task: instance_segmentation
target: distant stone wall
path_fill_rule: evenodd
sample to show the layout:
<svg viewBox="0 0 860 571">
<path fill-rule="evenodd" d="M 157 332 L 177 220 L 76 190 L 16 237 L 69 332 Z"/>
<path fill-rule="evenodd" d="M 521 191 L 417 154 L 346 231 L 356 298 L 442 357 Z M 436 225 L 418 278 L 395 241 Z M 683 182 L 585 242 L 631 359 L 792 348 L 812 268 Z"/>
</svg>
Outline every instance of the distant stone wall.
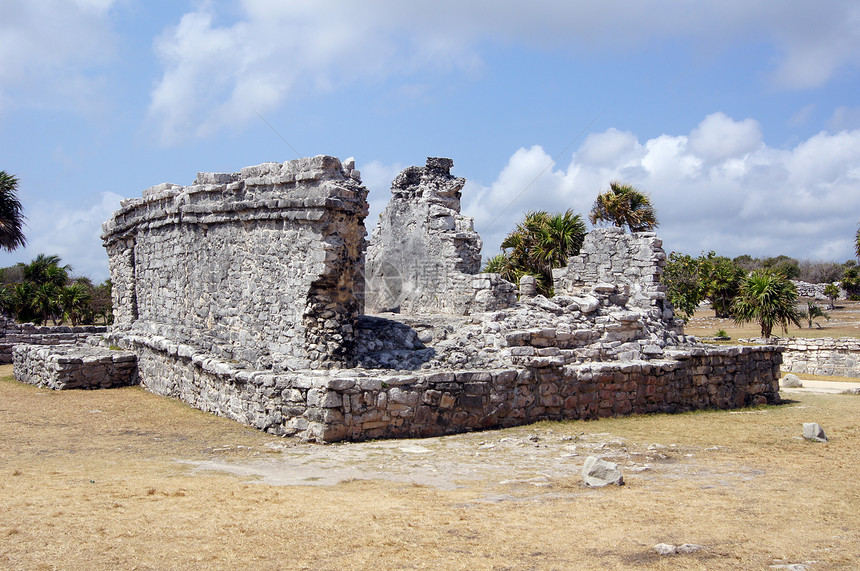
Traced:
<svg viewBox="0 0 860 571">
<path fill-rule="evenodd" d="M 13 362 L 13 348 L 18 345 L 26 344 L 37 345 L 69 345 L 83 342 L 89 337 L 106 331 L 108 327 L 100 326 L 36 326 L 31 323 L 19 324 L 7 319 L 0 317 L 0 364 L 9 364 Z"/>
<path fill-rule="evenodd" d="M 824 290 L 828 284 L 810 283 L 798 280 L 791 280 L 797 290 L 798 296 L 803 297 L 812 298 L 816 300 L 828 300 L 829 298 L 825 295 Z M 839 288 L 839 294 L 837 298 L 841 300 L 847 299 L 847 294 L 838 281 L 833 283 Z"/>
<path fill-rule="evenodd" d="M 179 398 L 204 411 L 211 412 L 278 435 L 289 435 L 320 442 L 381 438 L 435 436 L 477 429 L 514 426 L 544 420 L 585 419 L 634 413 L 677 412 L 707 408 L 730 408 L 779 402 L 779 373 L 780 347 L 740 347 L 700 349 L 674 352 L 670 360 L 609 362 L 562 366 L 549 362 L 539 367 L 518 367 L 477 370 L 460 369 L 407 371 L 351 370 L 275 374 L 248 370 L 162 338 L 119 336 L 112 339 L 137 353 L 141 374 L 154 392 Z"/>
<path fill-rule="evenodd" d="M 121 209 L 104 225 L 103 241 L 109 255 L 116 329 L 162 336 L 199 347 L 215 355 L 265 369 L 286 370 L 350 365 L 354 323 L 361 310 L 359 300 L 364 281 L 354 279 L 360 273 L 365 231 L 363 220 L 367 213 L 366 191 L 352 161 L 344 164 L 334 157 L 320 156 L 281 163 L 268 163 L 244 168 L 238 173 L 200 173 L 192 186 L 164 184 L 145 190 L 142 198 L 123 201 Z"/>
<path fill-rule="evenodd" d="M 508 307 L 516 302 L 516 287 L 496 275 L 480 274 L 482 238 L 473 230 L 473 219 L 460 215 L 460 198 L 465 179 L 450 175 L 453 160 L 446 158 L 428 158 L 425 167 L 412 166 L 402 171 L 393 182 L 391 188 L 392 196 L 369 242 L 366 259 L 366 293 L 365 306 L 368 313 L 392 312 L 413 315 L 437 313 L 459 315 Z"/>
<path fill-rule="evenodd" d="M 785 371 L 797 374 L 807 374 L 850 377 L 860 377 L 860 339 L 854 338 L 820 338 L 816 339 L 808 338 L 770 339 L 768 342 L 784 348 L 783 361 Z"/>
<path fill-rule="evenodd" d="M 134 353 L 126 351 L 118 351 L 86 345 L 56 346 L 18 345 L 13 349 L 14 375 L 18 381 L 56 390 L 77 389 L 100 389 L 137 384 L 137 359 Z"/>
</svg>

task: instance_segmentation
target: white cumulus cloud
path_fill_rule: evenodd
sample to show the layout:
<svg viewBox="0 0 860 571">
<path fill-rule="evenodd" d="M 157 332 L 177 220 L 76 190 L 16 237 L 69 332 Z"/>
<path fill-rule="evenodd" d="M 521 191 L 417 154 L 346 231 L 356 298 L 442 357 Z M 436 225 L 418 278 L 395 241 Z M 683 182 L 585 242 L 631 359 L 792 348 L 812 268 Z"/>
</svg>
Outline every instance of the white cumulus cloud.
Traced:
<svg viewBox="0 0 860 571">
<path fill-rule="evenodd" d="M 677 2 L 665 0 L 608 0 L 600 2 L 551 1 L 534 4 L 493 0 L 414 2 L 383 0 L 367 3 L 351 3 L 320 0 L 312 3 L 284 2 L 277 0 L 241 0 L 231 12 L 239 16 L 227 22 L 209 2 L 183 16 L 154 43 L 164 71 L 151 96 L 149 111 L 162 142 L 172 143 L 189 136 L 205 137 L 227 126 L 242 124 L 294 97 L 335 89 L 360 80 L 406 77 L 417 70 L 453 71 L 476 68 L 488 45 L 512 44 L 578 53 L 600 51 L 617 55 L 666 42 L 682 41 L 703 52 L 716 52 L 733 45 L 770 46 L 776 54 L 769 70 L 775 86 L 791 89 L 821 86 L 842 71 L 860 67 L 860 3 L 838 0 L 824 4 L 798 0 L 784 0 L 777 9 L 766 0 L 702 0 L 692 9 L 680 9 Z M 755 136 L 755 125 L 741 124 L 744 136 Z M 719 116 L 702 128 L 720 128 Z M 713 152 L 735 152 L 717 145 Z"/>
<path fill-rule="evenodd" d="M 100 73 L 114 56 L 116 39 L 108 16 L 115 0 L 28 0 L 3 2 L 0 23 L 0 112 L 19 106 L 39 106 L 53 108 L 70 108 L 81 111 L 94 111 L 98 107 L 99 92 L 103 83 Z"/>
<path fill-rule="evenodd" d="M 707 116 L 690 134 L 663 135 L 640 143 L 632 134 L 611 130 L 589 136 L 566 166 L 558 167 L 541 147 L 517 150 L 492 184 L 485 186 L 472 182 L 464 193 L 464 213 L 474 216 L 485 241 L 485 258 L 495 254 L 503 237 L 515 227 L 525 211 L 538 209 L 561 211 L 571 207 L 585 218 L 597 194 L 607 188 L 610 181 L 619 179 L 651 194 L 660 220 L 659 233 L 664 239 L 667 250 L 678 250 L 693 254 L 711 250 L 727 255 L 790 255 L 798 258 L 844 260 L 853 256 L 852 242 L 860 215 L 860 130 L 818 134 L 789 149 L 774 149 L 763 144 L 757 123 L 750 120 L 736 121 L 722 114 Z M 727 133 L 739 140 L 727 143 Z"/>
</svg>

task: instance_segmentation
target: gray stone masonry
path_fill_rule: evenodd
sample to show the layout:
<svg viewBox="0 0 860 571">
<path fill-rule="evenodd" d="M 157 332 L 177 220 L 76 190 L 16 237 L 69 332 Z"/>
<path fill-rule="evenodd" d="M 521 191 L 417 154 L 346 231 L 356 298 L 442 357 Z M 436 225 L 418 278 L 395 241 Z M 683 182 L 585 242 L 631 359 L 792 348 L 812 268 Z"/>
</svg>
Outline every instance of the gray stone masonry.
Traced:
<svg viewBox="0 0 860 571">
<path fill-rule="evenodd" d="M 772 346 L 719 348 L 700 345 L 680 334 L 658 280 L 666 257 L 655 234 L 628 235 L 611 229 L 591 232 L 581 254 L 556 273 L 556 297 L 525 296 L 517 303 L 515 286 L 493 274 L 480 274 L 480 239 L 458 209 L 463 180 L 450 175 L 451 160 L 429 158 L 425 167 L 409 167 L 393 182 L 391 199 L 367 252 L 367 281 L 362 280 L 365 192 L 351 161 L 317 157 L 245 168 L 234 174 L 200 174 L 193 186 L 160 185 L 129 202 L 103 227 L 114 283 L 116 326 L 97 343 L 133 351 L 138 356 L 138 374 L 144 388 L 269 432 L 323 442 L 406 436 L 428 436 L 553 419 L 586 418 L 648 412 L 672 412 L 779 402 L 778 382 L 782 348 Z M 363 299 L 369 312 L 385 309 L 400 311 L 359 315 Z"/>
<path fill-rule="evenodd" d="M 393 182 L 391 188 L 392 196 L 375 229 L 368 246 L 366 260 L 366 309 L 368 313 L 394 312 L 409 315 L 441 313 L 459 315 L 508 307 L 516 303 L 516 287 L 496 274 L 480 274 L 482 240 L 473 227 L 473 219 L 460 215 L 460 199 L 465 180 L 449 174 L 454 161 L 447 158 L 428 158 L 425 167 L 411 166 L 402 171 Z"/>
<path fill-rule="evenodd" d="M 798 280 L 790 280 L 795 285 L 799 297 L 803 297 L 812 298 L 816 300 L 829 300 L 825 294 L 824 289 L 829 284 L 822 284 L 818 283 L 814 284 Z M 843 300 L 847 299 L 847 293 L 841 286 L 840 282 L 834 282 L 833 285 L 839 286 L 839 295 L 836 299 Z"/>
<path fill-rule="evenodd" d="M 623 289 L 627 299 L 624 304 L 654 313 L 654 318 L 667 322 L 672 321 L 673 315 L 667 301 L 665 290 L 660 281 L 666 262 L 666 256 L 660 239 L 652 232 L 626 234 L 622 228 L 610 227 L 596 229 L 586 235 L 579 255 L 570 258 L 566 267 L 553 270 L 554 287 L 557 294 L 574 294 L 600 283 L 613 284 Z"/>
<path fill-rule="evenodd" d="M 705 408 L 731 408 L 780 402 L 778 382 L 781 348 L 770 346 L 757 347 L 697 348 L 673 351 L 663 359 L 589 363 L 566 365 L 553 359 L 548 349 L 546 362 L 523 366 L 482 369 L 457 368 L 408 370 L 348 369 L 275 374 L 270 372 L 248 370 L 163 338 L 108 335 L 108 339 L 137 352 L 141 376 L 149 390 L 180 399 L 197 408 L 276 434 L 323 442 L 382 438 L 435 436 L 472 430 L 514 426 L 544 420 L 585 419 L 636 413 L 679 412 Z"/>
<path fill-rule="evenodd" d="M 56 390 L 73 389 L 101 389 L 138 384 L 137 358 L 134 352 L 118 351 L 86 345 L 41 346 L 37 345 L 18 345 L 13 349 L 14 367 L 14 376 L 19 381 Z"/>
<path fill-rule="evenodd" d="M 783 370 L 800 375 L 806 374 L 851 377 L 860 377 L 860 339 L 854 338 L 773 338 L 765 340 L 760 338 L 740 339 L 739 342 L 765 343 L 784 348 L 783 359 Z"/>
<path fill-rule="evenodd" d="M 363 281 L 354 279 L 360 274 L 364 243 L 367 189 L 361 185 L 353 160 L 344 164 L 330 155 L 247 167 L 236 173 L 199 173 L 192 186 L 162 184 L 144 191 L 142 198 L 123 201 L 122 207 L 104 226 L 103 240 L 109 256 L 116 330 L 163 336 L 200 347 L 215 355 L 262 369 L 288 370 L 349 365 Z"/>
<path fill-rule="evenodd" d="M 98 333 L 103 333 L 107 331 L 107 327 L 101 326 L 36 326 L 31 323 L 19 324 L 7 318 L 0 316 L 0 364 L 9 364 L 13 362 L 13 347 L 23 344 L 48 345 L 66 345 L 85 342 L 88 337 Z"/>
</svg>

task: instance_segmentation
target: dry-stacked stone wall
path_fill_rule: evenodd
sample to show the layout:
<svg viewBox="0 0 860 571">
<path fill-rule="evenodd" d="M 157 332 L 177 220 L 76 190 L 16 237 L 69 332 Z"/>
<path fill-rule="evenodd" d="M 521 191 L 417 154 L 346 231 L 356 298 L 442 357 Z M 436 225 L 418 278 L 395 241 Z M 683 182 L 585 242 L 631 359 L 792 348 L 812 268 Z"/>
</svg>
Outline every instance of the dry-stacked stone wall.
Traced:
<svg viewBox="0 0 860 571">
<path fill-rule="evenodd" d="M 19 324 L 0 316 L 0 364 L 9 364 L 13 362 L 13 348 L 18 345 L 26 344 L 41 345 L 69 345 L 85 342 L 87 338 L 93 335 L 106 332 L 108 327 L 100 326 L 36 326 L 31 323 Z"/>
<path fill-rule="evenodd" d="M 806 374 L 851 377 L 860 377 L 860 339 L 854 338 L 775 338 L 770 340 L 752 339 L 743 341 L 760 342 L 765 342 L 779 346 L 784 349 L 783 358 L 783 370 L 797 374 Z"/>
<path fill-rule="evenodd" d="M 144 191 L 142 198 L 123 201 L 122 208 L 104 226 L 103 240 L 109 256 L 115 313 L 115 329 L 159 335 L 200 346 L 213 354 L 258 367 L 284 370 L 349 365 L 354 334 L 353 327 L 360 310 L 357 293 L 364 285 L 355 279 L 363 253 L 367 194 L 352 160 L 344 164 L 332 156 L 318 157 L 247 167 L 236 173 L 200 173 L 190 187 L 162 184 Z"/>
<path fill-rule="evenodd" d="M 13 349 L 14 369 L 14 376 L 19 381 L 56 390 L 75 389 L 100 389 L 137 384 L 138 380 L 137 358 L 134 352 L 112 350 L 88 345 L 84 346 L 65 345 L 59 346 L 18 345 Z"/>
<path fill-rule="evenodd" d="M 566 365 L 550 360 L 527 367 L 398 371 L 355 369 L 298 372 L 281 374 L 243 369 L 186 346 L 175 344 L 163 338 L 122 336 L 112 339 L 138 354 L 141 377 L 148 378 L 147 387 L 155 392 L 179 398 L 194 406 L 274 434 L 296 436 L 319 442 L 396 437 L 436 436 L 471 430 L 513 426 L 543 420 L 586 419 L 635 413 L 678 412 L 708 408 L 733 408 L 779 402 L 779 365 L 781 348 L 770 346 L 759 347 L 699 348 L 675 351 L 667 359 L 600 362 Z"/>
</svg>

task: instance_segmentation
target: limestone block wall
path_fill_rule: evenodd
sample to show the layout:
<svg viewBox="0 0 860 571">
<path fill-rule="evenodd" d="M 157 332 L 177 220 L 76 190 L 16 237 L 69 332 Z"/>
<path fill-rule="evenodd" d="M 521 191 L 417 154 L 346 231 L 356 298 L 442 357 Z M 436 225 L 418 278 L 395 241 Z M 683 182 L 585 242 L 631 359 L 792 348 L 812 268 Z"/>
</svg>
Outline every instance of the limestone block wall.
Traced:
<svg viewBox="0 0 860 571">
<path fill-rule="evenodd" d="M 0 364 L 9 364 L 13 362 L 13 348 L 18 345 L 26 344 L 39 345 L 69 345 L 83 342 L 89 337 L 96 334 L 105 332 L 108 327 L 100 326 L 36 326 L 31 323 L 19 324 L 7 319 L 0 318 Z"/>
<path fill-rule="evenodd" d="M 824 289 L 829 284 L 811 283 L 798 280 L 791 280 L 797 290 L 798 296 L 812 298 L 816 300 L 829 300 L 825 294 Z M 841 286 L 840 282 L 833 282 L 839 289 L 839 295 L 837 299 L 843 300 L 847 298 L 847 293 Z"/>
<path fill-rule="evenodd" d="M 808 374 L 853 377 L 860 377 L 860 339 L 854 338 L 824 338 L 816 339 L 794 338 L 780 338 L 767 341 L 784 348 L 783 367 L 785 371 L 797 374 Z"/>
<path fill-rule="evenodd" d="M 375 229 L 368 246 L 366 260 L 366 311 L 370 313 L 391 312 L 413 315 L 437 313 L 460 315 L 513 305 L 516 301 L 515 287 L 498 276 L 475 280 L 480 271 L 482 240 L 473 227 L 473 219 L 460 215 L 460 198 L 465 179 L 451 175 L 453 160 L 446 158 L 428 158 L 425 167 L 412 166 L 401 172 L 392 183 L 392 196 Z"/>
<path fill-rule="evenodd" d="M 540 366 L 499 368 L 396 371 L 357 369 L 279 374 L 245 369 L 164 338 L 110 334 L 105 342 L 116 342 L 138 354 L 141 379 L 150 391 L 182 399 L 195 407 L 280 435 L 292 435 L 318 442 L 395 437 L 435 436 L 472 430 L 519 425 L 547 419 L 583 419 L 634 413 L 677 412 L 705 408 L 730 408 L 779 402 L 778 383 L 781 348 L 769 346 L 698 349 L 674 352 L 670 358 L 652 361 L 589 363 L 563 366 L 548 361 Z"/>
<path fill-rule="evenodd" d="M 574 294 L 599 284 L 612 284 L 626 287 L 629 298 L 628 303 L 635 307 L 647 310 L 657 310 L 667 322 L 673 317 L 666 302 L 666 293 L 660 281 L 666 262 L 666 255 L 662 247 L 662 241 L 655 233 L 647 232 L 628 234 L 622 228 L 610 227 L 595 229 L 587 234 L 579 255 L 570 258 L 567 267 L 553 270 L 554 286 L 557 294 Z"/>
<path fill-rule="evenodd" d="M 239 173 L 199 173 L 192 186 L 164 184 L 144 190 L 142 198 L 127 200 L 103 227 L 103 240 L 109 256 L 115 316 L 114 329 L 144 332 L 195 345 L 221 357 L 265 369 L 285 370 L 349 365 L 362 283 L 355 280 L 363 254 L 367 192 L 352 161 L 343 164 L 335 157 L 320 156 L 281 163 L 269 163 L 243 168 Z"/>
<path fill-rule="evenodd" d="M 101 389 L 136 384 L 138 380 L 137 371 L 137 358 L 133 352 L 112 350 L 85 345 L 41 346 L 35 345 L 16 345 L 13 351 L 14 373 L 16 380 L 56 390 L 75 389 Z"/>
</svg>

